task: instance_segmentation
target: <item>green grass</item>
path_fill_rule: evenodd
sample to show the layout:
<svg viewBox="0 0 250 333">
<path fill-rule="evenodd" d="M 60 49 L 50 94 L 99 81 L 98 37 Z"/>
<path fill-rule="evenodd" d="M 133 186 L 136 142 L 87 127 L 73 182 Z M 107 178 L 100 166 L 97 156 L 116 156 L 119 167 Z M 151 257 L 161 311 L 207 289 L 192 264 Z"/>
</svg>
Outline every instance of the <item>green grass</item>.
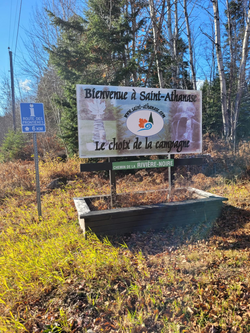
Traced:
<svg viewBox="0 0 250 333">
<path fill-rule="evenodd" d="M 107 268 L 111 267 L 110 273 L 106 275 L 105 282 L 99 281 L 103 288 L 110 279 L 115 278 L 114 271 L 118 273 L 121 267 L 129 266 L 129 260 L 124 257 L 122 261 L 118 256 L 119 250 L 114 248 L 107 242 L 102 243 L 93 235 L 89 235 L 88 240 L 85 240 L 77 225 L 75 211 L 70 203 L 72 199 L 66 192 L 59 191 L 55 196 L 46 195 L 43 199 L 43 217 L 41 221 L 34 217 L 36 207 L 32 206 L 28 208 L 21 207 L 10 214 L 9 220 L 15 221 L 15 226 L 8 225 L 1 235 L 0 266 L 0 272 L 2 284 L 0 288 L 1 306 L 4 314 L 1 319 L 0 331 L 11 332 L 17 325 L 22 326 L 17 312 L 12 318 L 13 310 L 28 294 L 30 299 L 38 297 L 45 291 L 65 284 L 66 279 L 79 277 L 91 283 L 101 272 L 105 272 Z"/>
</svg>

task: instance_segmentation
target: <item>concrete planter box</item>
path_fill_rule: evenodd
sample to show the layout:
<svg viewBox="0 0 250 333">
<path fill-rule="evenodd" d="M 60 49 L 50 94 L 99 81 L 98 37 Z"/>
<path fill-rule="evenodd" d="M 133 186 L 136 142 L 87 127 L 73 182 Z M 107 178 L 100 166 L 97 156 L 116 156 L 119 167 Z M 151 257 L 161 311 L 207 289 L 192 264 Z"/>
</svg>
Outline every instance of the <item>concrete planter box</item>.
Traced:
<svg viewBox="0 0 250 333">
<path fill-rule="evenodd" d="M 74 198 L 75 205 L 78 213 L 79 223 L 84 233 L 89 229 L 98 235 L 121 235 L 127 233 L 147 231 L 151 229 L 156 230 L 167 228 L 192 228 L 194 232 L 200 230 L 204 237 L 210 229 L 213 223 L 220 215 L 223 203 L 227 198 L 222 197 L 193 188 L 187 189 L 196 193 L 197 199 L 195 199 L 179 202 L 164 203 L 134 207 L 113 209 L 96 211 L 91 211 L 88 203 L 91 197 L 81 198 Z"/>
</svg>

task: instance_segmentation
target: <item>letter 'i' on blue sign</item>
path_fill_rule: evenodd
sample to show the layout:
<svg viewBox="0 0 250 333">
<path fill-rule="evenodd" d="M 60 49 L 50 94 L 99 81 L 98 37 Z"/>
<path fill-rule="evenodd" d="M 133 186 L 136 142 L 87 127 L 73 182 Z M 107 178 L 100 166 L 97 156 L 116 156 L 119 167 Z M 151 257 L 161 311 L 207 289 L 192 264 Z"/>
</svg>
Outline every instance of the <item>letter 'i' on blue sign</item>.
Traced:
<svg viewBox="0 0 250 333">
<path fill-rule="evenodd" d="M 22 132 L 25 133 L 35 133 L 46 132 L 45 119 L 44 112 L 44 108 L 42 103 L 20 103 L 20 108 L 21 122 Z"/>
</svg>

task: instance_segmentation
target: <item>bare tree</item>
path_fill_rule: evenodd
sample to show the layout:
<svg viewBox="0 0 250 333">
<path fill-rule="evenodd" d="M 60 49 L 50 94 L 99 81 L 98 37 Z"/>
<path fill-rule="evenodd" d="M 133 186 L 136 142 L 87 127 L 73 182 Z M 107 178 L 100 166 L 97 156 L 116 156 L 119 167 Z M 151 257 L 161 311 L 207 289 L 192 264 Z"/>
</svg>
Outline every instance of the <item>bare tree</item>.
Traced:
<svg viewBox="0 0 250 333">
<path fill-rule="evenodd" d="M 126 14 L 128 17 L 128 8 L 130 3 L 132 18 L 132 32 L 133 36 L 132 41 L 132 54 L 134 60 L 136 57 L 136 46 L 137 48 L 136 41 L 137 38 L 136 33 L 137 29 L 136 14 L 135 16 L 136 10 L 136 1 L 134 0 L 128 0 L 128 2 L 126 8 Z M 133 69 L 133 80 L 135 86 L 136 84 L 138 75 L 136 69 Z"/>
<path fill-rule="evenodd" d="M 239 116 L 240 104 L 243 92 L 245 81 L 245 72 L 248 53 L 248 47 L 250 31 L 250 2 L 248 6 L 248 12 L 244 30 L 241 52 L 240 63 L 237 76 L 236 73 L 234 54 L 236 52 L 233 48 L 232 25 L 229 4 L 227 0 L 227 16 L 228 38 L 230 57 L 230 79 L 228 89 L 226 85 L 225 70 L 222 54 L 220 30 L 220 21 L 218 4 L 218 0 L 212 0 L 214 17 L 215 35 L 215 43 L 217 58 L 218 72 L 220 80 L 221 105 L 222 109 L 223 128 L 224 136 L 228 139 L 232 140 L 234 144 L 234 148 L 235 150 L 236 138 L 236 132 Z M 232 85 L 235 79 L 236 77 L 236 94 L 232 103 L 233 91 Z M 232 117 L 228 117 L 230 113 Z"/>
<path fill-rule="evenodd" d="M 10 78 L 5 75 L 3 75 L 1 79 L 0 101 L 0 110 L 2 111 L 0 114 L 0 146 L 6 134 L 7 134 L 8 130 L 13 128 L 13 119 L 12 112 L 11 97 L 11 93 Z"/>
<path fill-rule="evenodd" d="M 170 53 L 172 60 L 174 60 L 174 53 L 175 55 L 174 48 L 174 39 L 172 31 L 172 8 L 171 1 L 169 0 L 167 0 L 167 26 L 168 38 Z M 174 87 L 176 83 L 177 78 L 175 76 L 175 72 L 173 66 L 174 65 L 171 65 L 172 75 L 172 87 Z"/>
<path fill-rule="evenodd" d="M 185 45 L 184 39 L 185 39 L 184 27 L 185 21 L 185 17 L 183 17 L 183 11 L 179 9 L 180 0 L 167 0 L 167 16 L 166 14 L 164 20 L 166 23 L 167 28 L 166 30 L 166 34 L 168 37 L 168 43 L 169 51 L 171 58 L 171 64 L 170 66 L 172 74 L 171 79 L 171 88 L 182 88 L 186 87 L 186 83 L 181 74 L 180 70 L 182 66 L 185 55 L 185 49 L 184 45 Z M 190 42 L 191 40 L 191 34 L 189 29 Z M 193 58 L 193 52 L 192 55 Z"/>
<path fill-rule="evenodd" d="M 174 75 L 175 79 L 174 83 L 174 87 L 177 88 L 178 79 L 179 77 L 179 69 L 178 48 L 179 30 L 179 25 L 178 6 L 178 0 L 175 0 L 174 2 L 174 6 L 175 24 L 173 44 L 174 54 L 174 60 L 175 64 L 174 69 Z"/>
<path fill-rule="evenodd" d="M 242 47 L 241 58 L 238 76 L 237 79 L 237 91 L 234 106 L 234 113 L 232 129 L 232 136 L 234 144 L 234 149 L 235 151 L 236 135 L 236 130 L 238 121 L 240 104 L 244 87 L 245 85 L 245 74 L 246 64 L 248 52 L 248 47 L 250 31 L 250 2 L 248 6 L 248 11 L 246 25 L 245 27 L 243 40 Z"/>
<path fill-rule="evenodd" d="M 232 97 L 233 89 L 233 83 L 235 78 L 236 72 L 235 74 L 236 65 L 234 60 L 235 58 L 233 50 L 233 33 L 231 17 L 231 13 L 228 0 L 226 0 L 226 5 L 227 11 L 226 9 L 227 16 L 227 20 L 228 40 L 229 45 L 230 61 L 229 80 L 228 93 L 227 108 L 229 113 L 231 110 L 231 121 L 233 118 Z"/>
<path fill-rule="evenodd" d="M 13 124 L 12 101 L 12 97 L 10 79 L 10 75 L 2 75 L 0 85 L 1 86 L 0 93 L 0 144 L 9 130 L 13 129 Z M 29 102 L 32 97 L 33 97 L 33 93 L 29 91 L 22 91 L 20 86 L 20 82 L 15 78 L 15 85 L 17 92 L 15 100 L 16 122 L 16 126 L 17 130 L 21 130 L 20 107 L 21 102 L 26 103 L 24 102 Z"/>
<path fill-rule="evenodd" d="M 60 28 L 52 24 L 47 11 L 53 12 L 57 16 L 65 20 L 77 14 L 82 14 L 83 4 L 80 0 L 43 0 L 42 5 L 36 7 L 32 15 L 36 20 L 32 19 L 29 30 L 26 33 L 26 38 L 23 42 L 25 50 L 26 50 L 25 55 L 20 61 L 20 66 L 22 69 L 23 74 L 31 78 L 33 83 L 33 89 L 37 92 L 36 101 L 44 103 L 45 107 L 45 114 L 47 126 L 46 137 L 56 133 L 61 134 L 61 110 L 59 106 L 54 103 L 54 95 L 60 96 L 62 95 L 64 82 L 59 77 L 49 61 L 49 56 L 44 47 L 51 48 L 52 45 L 56 45 L 60 39 L 61 33 Z"/>
<path fill-rule="evenodd" d="M 218 4 L 218 0 L 211 0 L 213 5 L 214 18 L 215 34 L 215 42 L 217 59 L 218 71 L 220 82 L 221 105 L 222 109 L 223 131 L 225 137 L 228 138 L 230 132 L 229 129 L 229 119 L 227 109 L 227 92 L 225 74 L 222 53 L 221 42 L 220 21 Z"/>
<path fill-rule="evenodd" d="M 61 32 L 59 28 L 51 24 L 47 11 L 53 12 L 57 16 L 65 20 L 66 20 L 77 13 L 82 13 L 82 8 L 79 4 L 81 0 L 43 0 L 40 7 L 36 7 L 32 15 L 33 18 L 30 24 L 29 30 L 26 30 L 27 39 L 23 40 L 24 47 L 26 51 L 20 61 L 20 64 L 24 74 L 28 75 L 34 79 L 35 79 L 37 84 L 47 67 L 49 59 L 48 54 L 43 47 L 51 48 L 52 45 L 57 45 Z"/>
<path fill-rule="evenodd" d="M 149 0 L 150 16 L 152 25 L 153 35 L 153 40 L 155 59 L 157 68 L 157 72 L 159 83 L 160 88 L 164 88 L 164 83 L 162 69 L 160 65 L 160 59 L 159 61 L 160 55 L 160 50 L 159 48 L 160 44 L 160 40 L 162 32 L 162 27 L 165 11 L 165 0 L 162 0 L 160 6 L 159 4 L 160 11 L 156 11 L 154 0 Z"/>
<path fill-rule="evenodd" d="M 187 1 L 185 0 L 183 0 L 183 6 L 185 18 L 187 34 L 189 50 L 189 54 L 190 60 L 189 60 L 192 76 L 193 89 L 195 90 L 197 89 L 196 80 L 196 74 L 194 64 L 193 51 L 193 47 L 191 38 L 191 34 L 189 21 L 189 17 L 187 9 Z"/>
</svg>

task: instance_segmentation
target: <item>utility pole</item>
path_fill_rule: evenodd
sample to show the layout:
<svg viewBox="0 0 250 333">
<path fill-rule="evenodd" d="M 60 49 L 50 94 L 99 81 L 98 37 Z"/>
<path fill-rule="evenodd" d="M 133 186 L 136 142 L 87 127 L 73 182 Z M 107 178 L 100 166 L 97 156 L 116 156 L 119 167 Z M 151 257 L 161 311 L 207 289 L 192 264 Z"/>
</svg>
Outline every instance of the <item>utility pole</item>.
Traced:
<svg viewBox="0 0 250 333">
<path fill-rule="evenodd" d="M 9 47 L 8 46 L 9 51 L 10 63 L 11 82 L 12 98 L 12 106 L 13 122 L 13 128 L 15 133 L 16 131 L 16 125 L 15 108 L 15 100 L 14 83 L 14 76 L 13 69 L 12 54 L 12 50 L 11 52 Z"/>
</svg>

